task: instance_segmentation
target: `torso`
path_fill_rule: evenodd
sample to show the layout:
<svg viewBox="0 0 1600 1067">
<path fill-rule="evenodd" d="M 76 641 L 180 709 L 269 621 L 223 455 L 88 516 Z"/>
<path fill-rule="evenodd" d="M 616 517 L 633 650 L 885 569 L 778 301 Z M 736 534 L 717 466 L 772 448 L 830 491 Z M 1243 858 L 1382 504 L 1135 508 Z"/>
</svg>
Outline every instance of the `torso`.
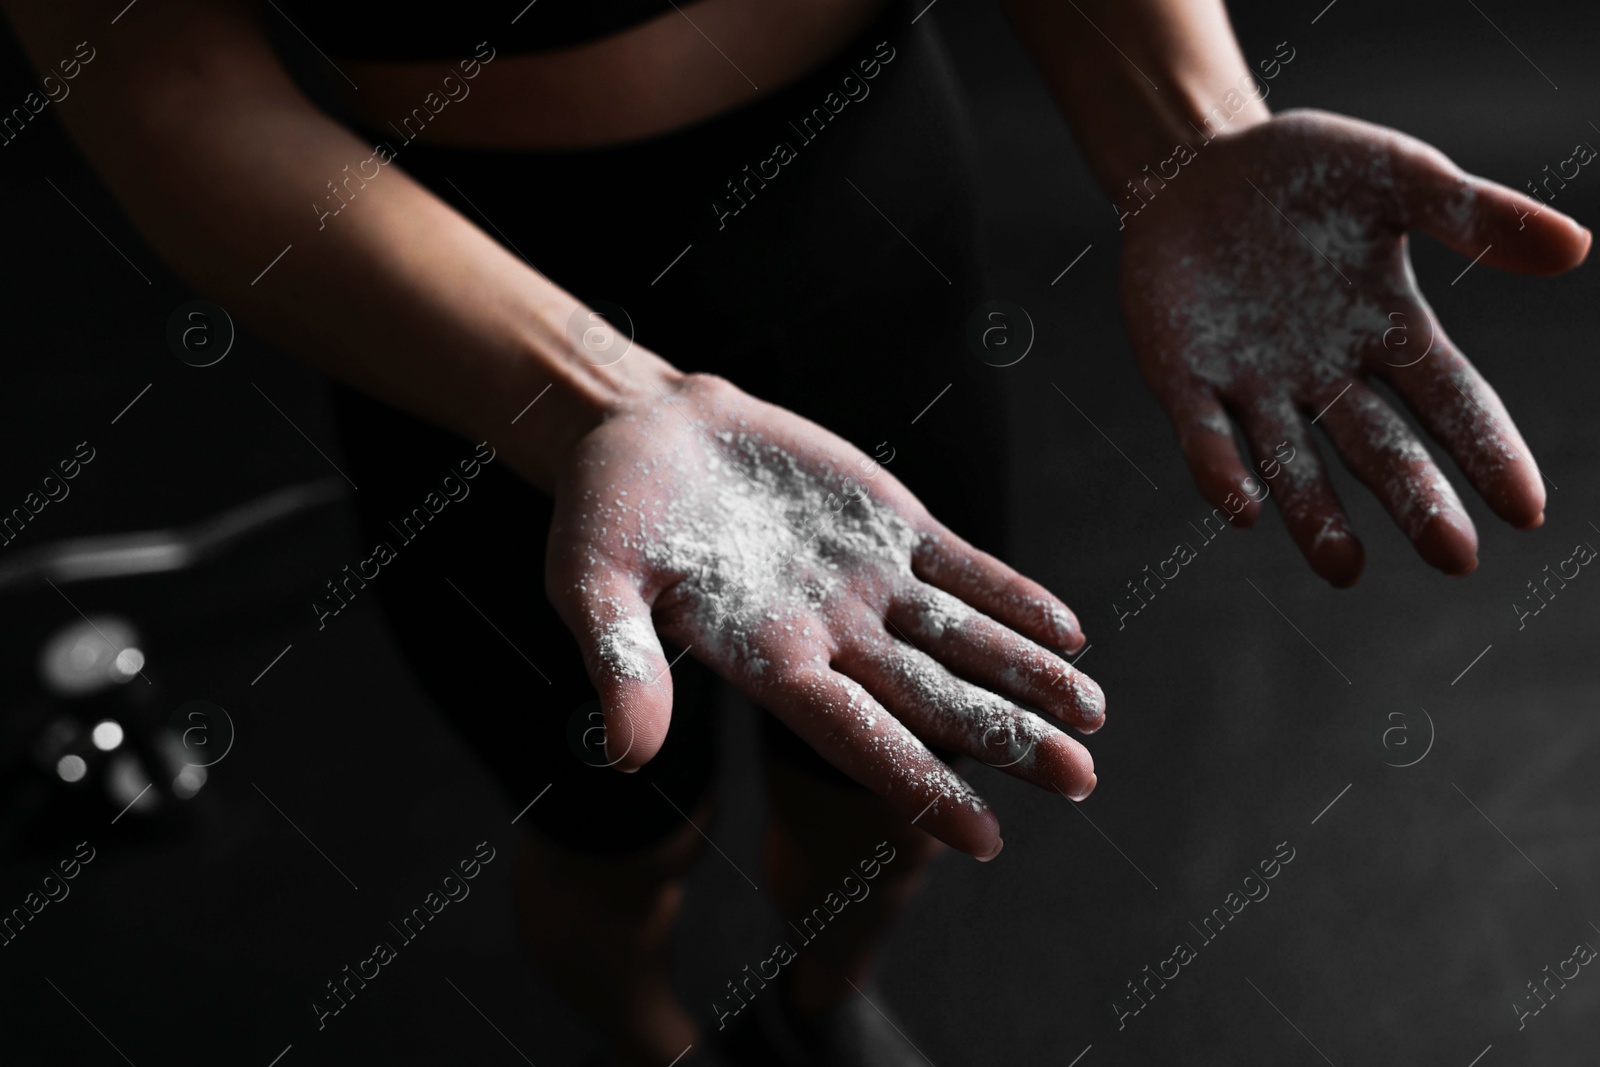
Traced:
<svg viewBox="0 0 1600 1067">
<path fill-rule="evenodd" d="M 806 73 L 864 28 L 888 0 L 698 0 L 600 40 L 559 50 L 518 55 L 497 52 L 467 81 L 458 61 L 391 62 L 339 60 L 339 67 L 359 88 L 344 95 L 352 113 L 376 130 L 401 121 L 434 93 L 433 107 L 448 94 L 450 101 L 427 126 L 427 144 L 524 150 L 578 149 L 625 143 L 671 132 L 749 103 Z"/>
</svg>

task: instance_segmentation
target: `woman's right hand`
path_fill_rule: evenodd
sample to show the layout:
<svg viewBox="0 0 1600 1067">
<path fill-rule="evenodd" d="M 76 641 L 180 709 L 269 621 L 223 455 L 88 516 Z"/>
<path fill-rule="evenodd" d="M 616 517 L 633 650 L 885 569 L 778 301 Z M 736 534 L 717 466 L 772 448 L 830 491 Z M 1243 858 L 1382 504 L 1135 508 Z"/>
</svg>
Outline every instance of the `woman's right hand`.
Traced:
<svg viewBox="0 0 1600 1067">
<path fill-rule="evenodd" d="M 1060 656 L 1085 641 L 1073 614 L 1049 592 L 949 532 L 894 478 L 841 438 L 787 411 L 754 399 L 719 378 L 657 374 L 578 441 L 554 477 L 556 508 L 547 559 L 547 593 L 580 644 L 605 715 L 607 755 L 622 770 L 636 770 L 657 752 L 670 726 L 673 681 L 657 632 L 712 668 L 784 722 L 830 762 L 883 797 L 934 836 L 983 860 L 1002 847 L 998 822 L 984 801 L 926 745 L 956 750 L 1076 800 L 1087 796 L 1096 783 L 1091 756 L 1056 724 L 1090 733 L 1105 720 L 1101 689 Z M 627 357 L 661 364 L 637 350 Z"/>
</svg>

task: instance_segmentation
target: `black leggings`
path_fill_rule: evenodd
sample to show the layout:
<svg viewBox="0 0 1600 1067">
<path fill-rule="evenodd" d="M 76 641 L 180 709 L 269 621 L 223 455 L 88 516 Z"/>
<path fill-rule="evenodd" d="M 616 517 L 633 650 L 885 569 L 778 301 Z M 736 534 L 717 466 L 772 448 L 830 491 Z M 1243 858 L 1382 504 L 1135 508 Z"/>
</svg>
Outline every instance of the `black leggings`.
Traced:
<svg viewBox="0 0 1600 1067">
<path fill-rule="evenodd" d="M 996 374 L 968 347 L 968 322 L 984 299 L 978 270 L 967 132 L 948 63 L 928 21 L 913 26 L 908 8 L 894 5 L 817 72 L 751 106 L 672 135 L 624 147 L 565 153 L 513 153 L 398 146 L 397 163 L 582 300 L 624 309 L 638 341 L 684 370 L 717 373 L 751 393 L 818 422 L 880 458 L 944 523 L 989 552 L 1002 552 L 1006 511 L 1003 418 Z M 404 658 L 432 698 L 500 777 L 518 807 L 553 786 L 521 821 L 561 846 L 593 854 L 645 850 L 682 826 L 656 787 L 687 812 L 707 794 L 716 771 L 715 676 L 687 656 L 672 669 L 675 702 L 670 733 L 657 757 L 635 776 L 600 768 L 579 740 L 597 706 L 576 643 L 544 598 L 542 572 L 552 502 L 492 462 L 469 484 L 469 496 L 444 508 L 372 583 Z M 397 541 L 395 526 L 474 450 L 453 436 L 341 386 L 334 400 L 367 543 Z M 773 717 L 763 714 L 765 743 L 773 757 L 816 776 L 845 780 Z"/>
</svg>

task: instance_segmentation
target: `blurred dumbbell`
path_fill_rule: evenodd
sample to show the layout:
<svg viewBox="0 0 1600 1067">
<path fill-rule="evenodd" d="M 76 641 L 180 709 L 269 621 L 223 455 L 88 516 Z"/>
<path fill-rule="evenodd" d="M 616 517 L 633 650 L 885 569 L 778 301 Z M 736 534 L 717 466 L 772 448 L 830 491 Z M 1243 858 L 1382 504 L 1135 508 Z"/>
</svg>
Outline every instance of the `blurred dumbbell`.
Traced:
<svg viewBox="0 0 1600 1067">
<path fill-rule="evenodd" d="M 183 739 L 168 727 L 162 695 L 143 673 L 145 658 L 138 632 L 130 620 L 108 615 L 73 621 L 54 633 L 45 643 L 36 662 L 48 709 L 31 748 L 34 770 L 68 790 L 99 790 L 109 808 L 131 817 L 152 818 L 174 802 L 193 798 L 205 784 L 207 771 L 189 760 Z"/>
</svg>

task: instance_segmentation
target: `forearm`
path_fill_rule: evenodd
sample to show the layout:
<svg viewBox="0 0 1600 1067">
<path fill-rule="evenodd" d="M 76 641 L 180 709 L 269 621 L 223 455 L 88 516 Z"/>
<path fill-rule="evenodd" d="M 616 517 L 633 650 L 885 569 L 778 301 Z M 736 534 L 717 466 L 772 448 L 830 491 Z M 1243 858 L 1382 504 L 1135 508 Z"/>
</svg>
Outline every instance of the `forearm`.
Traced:
<svg viewBox="0 0 1600 1067">
<path fill-rule="evenodd" d="M 1253 71 L 1243 58 L 1220 0 L 1004 0 L 1004 5 L 1059 107 L 1069 120 L 1102 188 L 1115 200 L 1130 194 L 1129 182 L 1140 182 L 1182 145 L 1198 156 L 1207 140 L 1223 133 L 1237 132 L 1269 117 L 1265 99 L 1271 80 L 1293 51 L 1262 60 Z"/>
<path fill-rule="evenodd" d="M 282 71 L 246 9 L 166 2 L 128 15 L 134 44 L 106 42 L 62 105 L 63 121 L 148 241 L 181 276 L 273 342 L 336 377 L 433 422 L 508 450 L 512 465 L 533 482 L 549 488 L 557 460 L 620 396 L 669 380 L 676 372 L 641 349 L 613 368 L 595 368 L 577 355 L 566 325 L 581 303 L 510 253 L 401 171 L 399 161 L 377 166 L 372 148 L 307 102 Z M 64 43 L 81 39 L 60 13 L 12 11 L 36 63 L 45 66 Z M 203 19 L 203 47 L 176 55 L 159 42 L 196 37 L 196 18 Z M 552 386 L 536 417 L 509 421 L 547 386 Z M 338 207 L 330 180 L 349 201 L 337 215 L 319 215 Z"/>
</svg>

